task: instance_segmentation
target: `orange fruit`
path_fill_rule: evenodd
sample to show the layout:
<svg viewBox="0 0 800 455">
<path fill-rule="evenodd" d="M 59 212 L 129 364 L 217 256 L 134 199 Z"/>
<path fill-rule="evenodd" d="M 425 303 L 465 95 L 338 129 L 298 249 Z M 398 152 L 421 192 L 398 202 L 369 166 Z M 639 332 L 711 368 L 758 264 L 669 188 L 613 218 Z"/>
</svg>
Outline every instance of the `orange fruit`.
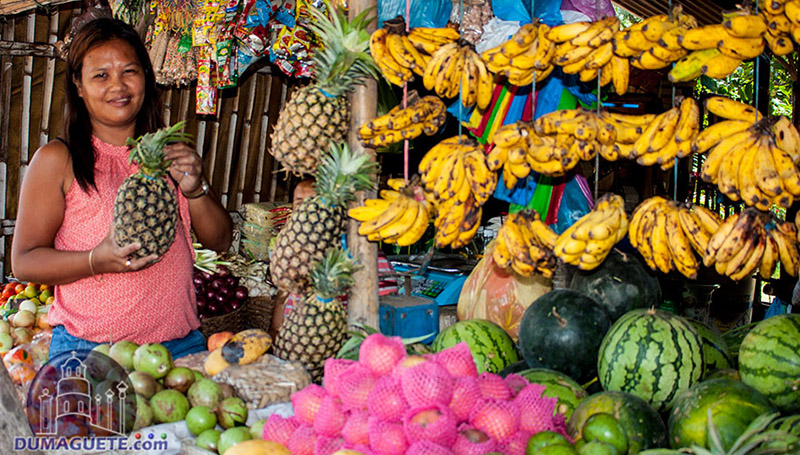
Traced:
<svg viewBox="0 0 800 455">
<path fill-rule="evenodd" d="M 20 364 L 15 366 L 8 370 L 9 375 L 14 383 L 22 385 L 25 385 L 29 383 L 35 378 L 36 372 L 31 365 L 24 364 Z"/>
</svg>

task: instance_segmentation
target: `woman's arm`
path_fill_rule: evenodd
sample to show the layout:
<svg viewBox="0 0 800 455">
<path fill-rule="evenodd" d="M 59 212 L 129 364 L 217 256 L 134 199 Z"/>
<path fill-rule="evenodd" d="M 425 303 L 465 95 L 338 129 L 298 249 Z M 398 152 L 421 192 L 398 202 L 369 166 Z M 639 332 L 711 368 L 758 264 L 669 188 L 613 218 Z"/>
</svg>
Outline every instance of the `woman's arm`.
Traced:
<svg viewBox="0 0 800 455">
<path fill-rule="evenodd" d="M 132 261 L 130 267 L 126 267 L 126 257 L 140 247 L 134 244 L 121 248 L 116 245 L 110 235 L 90 251 L 61 251 L 54 248 L 55 237 L 63 221 L 65 209 L 65 195 L 74 179 L 69 154 L 64 144 L 54 140 L 36 152 L 26 172 L 21 186 L 17 217 L 11 251 L 12 271 L 17 279 L 54 285 L 69 283 L 95 274 L 136 270 L 146 265 L 152 258 L 143 258 Z"/>
<path fill-rule="evenodd" d="M 188 199 L 192 227 L 198 240 L 204 247 L 217 251 L 225 251 L 230 247 L 232 240 L 232 230 L 233 224 L 229 214 L 219 202 L 215 195 L 210 192 Z M 200 193 L 203 182 L 203 170 L 201 158 L 188 145 L 180 143 L 168 146 L 166 152 L 167 158 L 171 160 L 170 173 L 173 178 L 178 184 L 180 190 L 185 195 L 193 196 Z"/>
</svg>

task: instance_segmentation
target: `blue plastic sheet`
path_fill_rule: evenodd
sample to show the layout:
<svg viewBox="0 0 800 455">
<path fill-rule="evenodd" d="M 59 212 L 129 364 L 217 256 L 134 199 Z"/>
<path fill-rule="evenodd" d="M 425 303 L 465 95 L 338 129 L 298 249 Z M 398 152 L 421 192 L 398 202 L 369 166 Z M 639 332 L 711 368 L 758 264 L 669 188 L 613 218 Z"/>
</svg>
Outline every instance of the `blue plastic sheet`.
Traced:
<svg viewBox="0 0 800 455">
<path fill-rule="evenodd" d="M 378 10 L 379 26 L 383 28 L 383 22 L 389 20 L 393 19 L 398 16 L 403 16 L 409 24 L 410 27 L 432 27 L 437 28 L 446 26 L 451 14 L 452 6 L 451 0 L 412 0 L 410 7 L 410 19 L 406 17 L 406 0 L 383 0 L 378 3 Z"/>
<path fill-rule="evenodd" d="M 510 21 L 518 21 L 523 24 L 531 22 L 531 1 L 525 0 L 495 0 L 492 4 L 494 14 L 500 19 Z M 543 22 L 549 25 L 556 25 L 561 23 L 561 0 L 536 0 L 534 6 L 534 12 L 533 16 L 540 18 Z"/>
</svg>

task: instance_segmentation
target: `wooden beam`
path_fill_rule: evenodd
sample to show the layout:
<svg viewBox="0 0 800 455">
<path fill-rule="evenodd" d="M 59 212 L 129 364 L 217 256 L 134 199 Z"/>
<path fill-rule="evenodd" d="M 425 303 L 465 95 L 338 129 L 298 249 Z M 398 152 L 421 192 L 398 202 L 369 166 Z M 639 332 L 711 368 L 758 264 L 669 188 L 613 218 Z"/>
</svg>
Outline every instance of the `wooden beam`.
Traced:
<svg viewBox="0 0 800 455">
<path fill-rule="evenodd" d="M 0 40 L 0 56 L 16 56 L 33 57 L 35 56 L 53 58 L 57 57 L 56 49 L 53 44 L 26 42 L 21 42 L 4 40 Z"/>
<path fill-rule="evenodd" d="M 53 101 L 53 96 L 55 77 L 55 67 L 56 63 L 55 59 L 49 58 L 46 63 L 44 85 L 44 92 L 42 104 L 42 110 L 39 135 L 39 147 L 44 146 L 49 141 L 50 129 L 50 118 Z M 53 44 L 57 41 L 60 15 L 56 9 L 49 17 L 49 29 L 48 40 L 49 44 Z"/>
<path fill-rule="evenodd" d="M 379 327 L 378 280 L 377 261 L 377 245 L 358 233 L 359 222 L 351 219 L 348 224 L 348 247 L 351 253 L 362 265 L 361 269 L 354 274 L 355 284 L 349 295 L 348 318 L 348 324 L 360 323 L 375 328 Z M 355 152 L 369 154 L 372 160 L 376 159 L 375 150 L 363 148 L 357 134 L 360 126 L 375 117 L 377 109 L 377 82 L 370 79 L 362 86 L 358 86 L 350 96 L 351 104 L 351 113 L 350 132 L 348 140 L 351 149 Z M 377 7 L 377 0 L 351 0 L 349 12 L 351 19 L 369 8 Z M 364 199 L 375 196 L 375 190 L 360 192 L 357 196 L 359 204 L 363 204 Z M 371 28 L 377 25 L 373 22 Z"/>
<path fill-rule="evenodd" d="M 11 15 L 44 6 L 55 6 L 61 4 L 73 2 L 78 0 L 2 0 L 0 3 L 0 15 Z"/>
</svg>

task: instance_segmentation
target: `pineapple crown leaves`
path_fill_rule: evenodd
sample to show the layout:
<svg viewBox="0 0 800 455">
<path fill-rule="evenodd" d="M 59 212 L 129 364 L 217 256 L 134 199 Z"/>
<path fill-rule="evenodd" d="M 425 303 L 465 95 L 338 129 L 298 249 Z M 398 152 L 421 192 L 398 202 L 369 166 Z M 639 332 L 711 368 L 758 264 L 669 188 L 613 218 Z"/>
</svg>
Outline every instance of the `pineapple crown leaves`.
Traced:
<svg viewBox="0 0 800 455">
<path fill-rule="evenodd" d="M 364 153 L 355 153 L 344 143 L 338 145 L 332 142 L 328 153 L 322 156 L 317 168 L 316 183 L 314 187 L 317 195 L 329 205 L 339 206 L 355 199 L 355 192 L 374 188 L 375 175 L 379 172 L 378 164 L 371 160 L 369 155 Z"/>
<path fill-rule="evenodd" d="M 333 247 L 328 249 L 321 260 L 313 265 L 309 274 L 314 292 L 314 294 L 318 299 L 325 300 L 333 299 L 344 294 L 355 282 L 353 275 L 360 267 L 355 260 L 350 257 L 348 251 L 339 247 Z"/>
<path fill-rule="evenodd" d="M 128 138 L 126 143 L 130 148 L 129 159 L 129 163 L 136 163 L 145 175 L 159 177 L 165 174 L 170 165 L 170 161 L 165 159 L 164 152 L 166 145 L 178 142 L 192 142 L 192 136 L 182 131 L 186 123 L 182 121 L 175 124 L 169 127 L 162 128 L 152 133 L 148 133 L 141 136 L 136 139 Z"/>
<path fill-rule="evenodd" d="M 314 7 L 308 9 L 314 20 L 309 27 L 320 39 L 324 47 L 316 51 L 312 57 L 317 85 L 324 90 L 328 96 L 337 97 L 350 90 L 355 85 L 359 85 L 364 76 L 380 79 L 379 68 L 372 57 L 368 52 L 370 35 L 366 27 L 376 18 L 372 14 L 373 8 L 366 9 L 349 22 L 345 12 L 331 7 L 330 3 L 326 0 L 325 5 L 328 14 Z"/>
</svg>

